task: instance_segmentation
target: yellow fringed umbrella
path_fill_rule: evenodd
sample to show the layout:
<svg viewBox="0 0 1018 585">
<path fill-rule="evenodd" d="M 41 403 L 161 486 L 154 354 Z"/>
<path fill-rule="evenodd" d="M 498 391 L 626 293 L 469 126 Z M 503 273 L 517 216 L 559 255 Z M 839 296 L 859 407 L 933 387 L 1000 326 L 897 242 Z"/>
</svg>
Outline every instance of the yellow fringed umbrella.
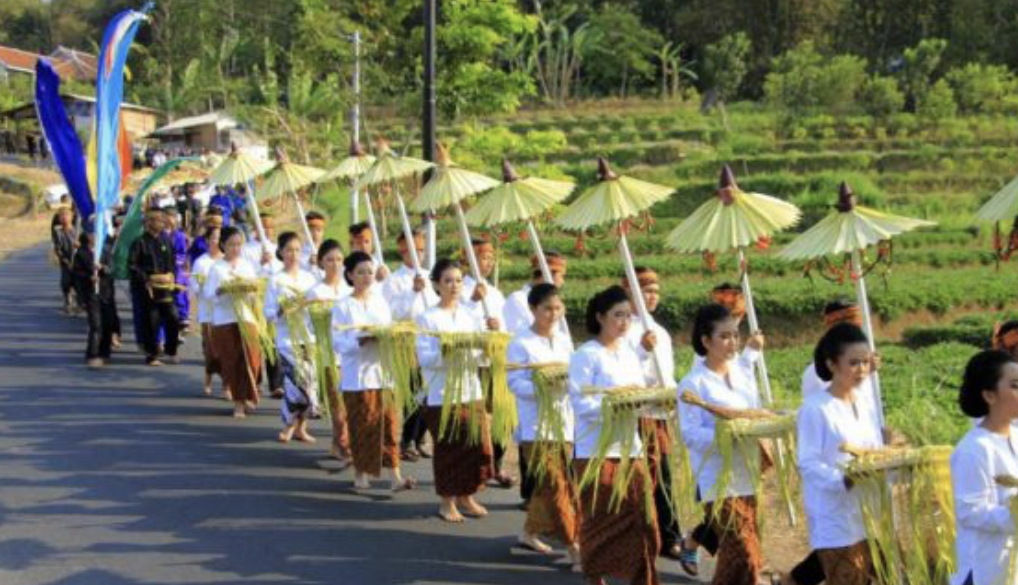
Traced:
<svg viewBox="0 0 1018 585">
<path fill-rule="evenodd" d="M 624 222 L 644 212 L 654 204 L 664 200 L 673 192 L 673 188 L 618 175 L 613 171 L 605 158 L 598 157 L 598 183 L 575 200 L 557 220 L 558 224 L 567 230 L 580 231 L 599 225 L 610 224 L 616 227 L 619 238 L 619 252 L 624 264 L 626 276 L 637 311 L 645 330 L 651 331 L 651 322 L 636 275 L 632 257 L 628 244 Z M 654 362 L 659 381 L 666 384 L 666 377 L 655 347 Z"/>
<path fill-rule="evenodd" d="M 359 142 L 354 141 L 351 145 L 349 155 L 337 164 L 337 165 L 317 179 L 319 183 L 338 180 L 355 182 L 370 169 L 376 160 L 376 157 L 367 153 Z"/>
<path fill-rule="evenodd" d="M 214 185 L 221 185 L 232 186 L 239 183 L 248 185 L 247 193 L 248 201 L 251 207 L 255 225 L 264 249 L 267 241 L 264 228 L 258 208 L 254 190 L 254 179 L 274 168 L 271 162 L 249 156 L 238 149 L 236 143 L 231 143 L 231 150 L 229 154 L 212 172 L 207 180 Z"/>
<path fill-rule="evenodd" d="M 994 246 L 997 259 L 1007 260 L 1018 247 L 1018 177 L 1015 177 L 995 194 L 977 211 L 976 218 L 981 220 L 994 222 Z M 1006 243 L 1002 239 L 1001 234 L 1000 221 L 1012 221 L 1012 227 Z"/>
<path fill-rule="evenodd" d="M 698 252 L 723 253 L 733 250 L 737 251 L 741 275 L 740 279 L 747 306 L 747 316 L 751 330 L 756 331 L 759 327 L 750 285 L 745 254 L 745 248 L 781 230 L 789 228 L 800 220 L 801 212 L 795 205 L 764 194 L 744 192 L 737 184 L 733 173 L 729 165 L 723 165 L 716 196 L 702 205 L 668 235 L 666 245 L 673 249 L 687 253 Z M 765 362 L 762 358 L 759 362 L 767 406 L 772 406 L 772 397 Z"/>
<path fill-rule="evenodd" d="M 440 143 L 437 146 L 435 171 L 429 181 L 425 184 L 416 200 L 411 204 L 413 209 L 420 212 L 436 212 L 450 206 L 455 211 L 463 246 L 474 278 L 477 283 L 485 282 L 479 271 L 478 263 L 471 243 L 471 239 L 461 203 L 463 199 L 499 186 L 499 182 L 487 176 L 461 168 L 453 163 L 445 146 Z M 486 297 L 481 298 L 485 318 L 493 317 Z"/>
<path fill-rule="evenodd" d="M 356 185 L 358 180 L 371 168 L 376 161 L 376 157 L 367 153 L 358 141 L 352 140 L 348 156 L 318 179 L 318 184 L 330 181 L 343 181 L 348 182 L 351 188 L 351 200 L 352 206 L 356 212 L 356 203 L 360 193 Z M 369 190 L 364 190 L 367 217 L 372 234 L 379 234 L 373 209 Z M 374 247 L 376 261 L 380 267 L 384 264 L 383 247 L 379 245 Z"/>
<path fill-rule="evenodd" d="M 360 190 L 385 184 L 391 185 L 398 208 L 404 237 L 407 242 L 414 270 L 417 275 L 421 275 L 421 260 L 418 256 L 414 242 L 413 232 L 409 220 L 404 199 L 400 191 L 400 181 L 407 177 L 419 176 L 434 166 L 431 162 L 410 157 L 400 156 L 394 153 L 385 139 L 379 139 L 376 143 L 377 158 L 371 166 L 357 181 L 354 188 Z"/>
<path fill-rule="evenodd" d="M 858 302 L 863 316 L 865 330 L 871 350 L 875 350 L 875 344 L 869 304 L 861 257 L 862 251 L 871 246 L 900 234 L 922 227 L 936 225 L 932 222 L 889 214 L 857 205 L 854 195 L 847 183 L 843 182 L 840 187 L 838 201 L 835 210 L 786 246 L 777 256 L 789 261 L 815 259 L 830 255 L 849 254 L 851 264 L 851 275 L 856 284 Z M 878 372 L 872 372 L 872 378 L 882 427 L 884 423 L 883 405 Z"/>
<path fill-rule="evenodd" d="M 306 219 L 304 210 L 299 197 L 299 191 L 312 184 L 326 172 L 314 167 L 299 165 L 290 162 L 286 154 L 281 148 L 276 148 L 277 165 L 266 177 L 261 190 L 261 198 L 268 200 L 289 194 L 293 196 L 308 245 L 312 247 L 313 254 L 317 252 L 314 248 L 314 243 Z"/>
<path fill-rule="evenodd" d="M 726 164 L 722 169 L 716 196 L 702 205 L 670 233 L 666 240 L 666 245 L 681 252 L 698 252 L 721 253 L 737 250 L 740 274 L 740 281 L 746 303 L 746 313 L 751 331 L 760 330 L 750 283 L 745 248 L 781 230 L 789 228 L 801 219 L 801 212 L 795 205 L 767 195 L 746 192 L 739 188 L 731 168 Z M 762 354 L 757 362 L 764 392 L 766 407 L 773 407 L 773 398 L 765 359 Z M 784 448 L 779 442 L 778 465 L 784 467 Z M 791 523 L 796 524 L 795 509 L 789 505 L 788 510 Z"/>
<path fill-rule="evenodd" d="M 487 228 L 505 224 L 521 222 L 526 224 L 529 237 L 534 248 L 544 279 L 551 284 L 552 278 L 534 223 L 533 219 L 568 197 L 575 187 L 573 183 L 533 177 L 520 178 L 508 160 L 503 160 L 503 183 L 493 189 L 476 203 L 466 214 L 467 224 Z"/>
</svg>

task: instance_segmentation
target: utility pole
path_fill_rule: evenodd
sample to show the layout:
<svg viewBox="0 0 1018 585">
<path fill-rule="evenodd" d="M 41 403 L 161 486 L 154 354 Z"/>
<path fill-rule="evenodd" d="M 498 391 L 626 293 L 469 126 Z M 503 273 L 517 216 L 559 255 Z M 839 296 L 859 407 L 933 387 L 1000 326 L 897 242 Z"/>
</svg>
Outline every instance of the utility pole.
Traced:
<svg viewBox="0 0 1018 585">
<path fill-rule="evenodd" d="M 352 84 L 354 99 L 351 111 L 352 138 L 354 143 L 359 143 L 361 89 L 360 88 L 360 42 L 361 38 L 359 30 L 355 30 L 352 36 L 352 40 L 354 51 L 354 66 Z M 351 202 L 351 223 L 359 223 L 359 193 L 355 188 L 352 193 Z"/>
<path fill-rule="evenodd" d="M 436 51 L 435 38 L 436 16 L 436 0 L 424 0 L 424 48 L 423 63 L 424 67 L 423 92 L 422 148 L 423 159 L 434 162 L 436 138 L 436 122 L 435 71 Z M 435 218 L 429 213 L 424 218 L 427 234 L 426 244 L 427 250 L 426 256 L 429 268 L 435 265 L 436 257 L 436 233 Z"/>
</svg>

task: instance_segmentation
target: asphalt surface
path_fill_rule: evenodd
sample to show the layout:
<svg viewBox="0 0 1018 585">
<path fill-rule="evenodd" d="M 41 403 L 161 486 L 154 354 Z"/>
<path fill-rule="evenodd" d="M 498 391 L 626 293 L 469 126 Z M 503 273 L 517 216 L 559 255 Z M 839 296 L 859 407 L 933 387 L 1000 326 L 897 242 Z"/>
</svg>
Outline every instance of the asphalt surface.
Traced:
<svg viewBox="0 0 1018 585">
<path fill-rule="evenodd" d="M 61 315 L 57 271 L 46 262 L 46 250 L 39 248 L 13 254 L 0 265 L 0 585 L 248 584 L 252 583 L 370 585 L 411 583 L 434 584 L 582 584 L 561 557 L 541 556 L 513 547 L 524 518 L 516 490 L 488 489 L 478 497 L 492 511 L 490 517 L 456 526 L 439 521 L 429 462 L 405 464 L 406 472 L 421 480 L 417 491 L 391 496 L 383 479 L 366 495 L 351 492 L 352 471 L 338 472 L 326 457 L 328 426 L 316 420 L 317 445 L 280 444 L 274 440 L 280 424 L 277 401 L 265 399 L 256 415 L 240 421 L 230 418 L 231 404 L 201 395 L 200 341 L 188 337 L 182 365 L 145 368 L 131 336 L 130 305 L 122 291 L 118 298 L 126 338 L 111 367 L 94 373 L 83 366 L 85 319 Z M 686 583 L 675 563 L 661 561 L 663 582 Z"/>
</svg>

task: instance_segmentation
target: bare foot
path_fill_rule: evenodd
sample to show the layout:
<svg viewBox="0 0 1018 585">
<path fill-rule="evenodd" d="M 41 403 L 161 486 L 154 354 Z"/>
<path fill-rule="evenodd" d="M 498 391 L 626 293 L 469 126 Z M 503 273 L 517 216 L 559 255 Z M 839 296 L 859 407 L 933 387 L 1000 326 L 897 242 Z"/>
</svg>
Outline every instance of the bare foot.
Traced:
<svg viewBox="0 0 1018 585">
<path fill-rule="evenodd" d="M 455 503 L 450 502 L 447 505 L 444 501 L 440 506 L 438 514 L 444 521 L 452 523 L 463 523 L 465 520 L 464 516 L 457 510 Z"/>
<path fill-rule="evenodd" d="M 412 477 L 407 477 L 398 480 L 394 479 L 391 484 L 391 491 L 395 493 L 413 490 L 417 484 L 416 479 Z"/>
<path fill-rule="evenodd" d="M 463 514 L 469 517 L 480 518 L 485 516 L 488 514 L 488 510 L 475 501 L 471 495 L 466 497 L 458 498 L 456 502 L 456 506 L 463 508 Z"/>
<path fill-rule="evenodd" d="M 205 385 L 203 389 L 203 394 L 206 396 L 211 396 L 212 394 L 212 389 L 211 385 Z"/>
<path fill-rule="evenodd" d="M 355 477 L 353 484 L 354 489 L 359 490 L 363 490 L 370 489 L 371 486 L 370 479 L 365 475 L 357 473 Z"/>
<path fill-rule="evenodd" d="M 246 413 L 245 409 L 243 405 L 235 405 L 233 413 L 233 418 L 246 418 Z"/>
<path fill-rule="evenodd" d="M 554 550 L 550 546 L 540 540 L 537 535 L 525 533 L 518 536 L 518 543 L 529 550 L 543 554 L 549 554 Z"/>
<path fill-rule="evenodd" d="M 227 387 L 223 392 L 223 399 L 229 402 L 233 402 L 233 398 L 232 393 Z"/>
<path fill-rule="evenodd" d="M 284 443 L 289 443 L 292 437 L 292 431 L 287 429 L 282 431 L 278 434 L 278 438 L 279 442 Z"/>
<path fill-rule="evenodd" d="M 298 431 L 294 436 L 297 440 L 303 442 L 308 443 L 312 443 L 316 442 L 316 438 L 308 433 L 307 431 Z"/>
</svg>

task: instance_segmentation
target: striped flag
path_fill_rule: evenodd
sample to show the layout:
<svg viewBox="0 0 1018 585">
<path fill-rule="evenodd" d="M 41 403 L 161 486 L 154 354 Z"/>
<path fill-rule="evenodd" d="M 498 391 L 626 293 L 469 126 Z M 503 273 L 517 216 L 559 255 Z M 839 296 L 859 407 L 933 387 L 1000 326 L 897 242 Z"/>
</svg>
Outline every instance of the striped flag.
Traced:
<svg viewBox="0 0 1018 585">
<path fill-rule="evenodd" d="M 120 135 L 120 108 L 123 96 L 124 69 L 131 44 L 141 22 L 147 18 L 146 14 L 151 8 L 151 2 L 141 11 L 128 10 L 120 13 L 107 25 L 99 58 L 99 65 L 97 77 L 94 138 L 95 142 L 96 186 L 95 194 L 96 216 L 95 234 L 96 250 L 95 258 L 98 263 L 103 245 L 112 223 L 112 213 L 119 202 L 121 175 L 120 150 L 118 146 Z"/>
</svg>

